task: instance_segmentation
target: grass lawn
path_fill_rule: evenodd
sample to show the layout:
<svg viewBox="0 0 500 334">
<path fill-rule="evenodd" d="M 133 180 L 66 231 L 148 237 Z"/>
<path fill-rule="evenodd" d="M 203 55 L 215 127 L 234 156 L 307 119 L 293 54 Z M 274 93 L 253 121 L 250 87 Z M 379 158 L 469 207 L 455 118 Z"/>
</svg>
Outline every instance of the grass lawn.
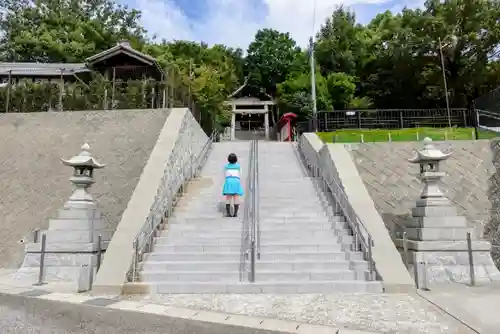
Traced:
<svg viewBox="0 0 500 334">
<path fill-rule="evenodd" d="M 423 140 L 426 136 L 435 141 L 452 140 L 473 140 L 475 136 L 474 128 L 409 128 L 407 129 L 343 129 L 332 132 L 321 132 L 317 134 L 324 142 L 337 143 L 381 142 L 396 141 L 412 141 Z M 480 129 L 478 139 L 489 139 L 497 137 L 497 133 Z"/>
</svg>

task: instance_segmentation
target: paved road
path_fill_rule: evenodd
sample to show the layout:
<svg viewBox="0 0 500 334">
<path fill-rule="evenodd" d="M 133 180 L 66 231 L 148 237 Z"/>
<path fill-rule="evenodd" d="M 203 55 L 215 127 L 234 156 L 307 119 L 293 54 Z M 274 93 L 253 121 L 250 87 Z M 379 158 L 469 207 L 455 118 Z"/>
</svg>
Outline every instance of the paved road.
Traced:
<svg viewBox="0 0 500 334">
<path fill-rule="evenodd" d="M 129 334 L 145 333 L 154 334 L 281 334 L 276 332 L 261 330 L 254 330 L 233 326 L 206 323 L 137 312 L 133 312 L 59 302 L 19 296 L 0 294 L 0 333 L 5 334 L 15 333 L 24 334 L 36 333 L 41 334 L 77 334 L 89 333 L 96 334 L 108 334 L 112 333 Z"/>
</svg>

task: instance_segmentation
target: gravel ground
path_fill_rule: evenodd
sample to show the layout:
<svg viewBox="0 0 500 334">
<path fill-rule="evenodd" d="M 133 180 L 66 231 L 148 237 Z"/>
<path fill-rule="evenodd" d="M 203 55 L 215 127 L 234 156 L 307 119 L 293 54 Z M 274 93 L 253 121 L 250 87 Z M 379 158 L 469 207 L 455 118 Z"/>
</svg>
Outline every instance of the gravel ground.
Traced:
<svg viewBox="0 0 500 334">
<path fill-rule="evenodd" d="M 459 333 L 456 323 L 416 295 L 404 294 L 343 294 L 333 295 L 309 294 L 307 295 L 162 295 L 142 297 L 137 296 L 129 297 L 133 299 L 141 299 L 156 303 L 173 306 L 209 310 L 227 313 L 277 318 L 301 322 L 326 325 L 387 333 Z"/>
</svg>

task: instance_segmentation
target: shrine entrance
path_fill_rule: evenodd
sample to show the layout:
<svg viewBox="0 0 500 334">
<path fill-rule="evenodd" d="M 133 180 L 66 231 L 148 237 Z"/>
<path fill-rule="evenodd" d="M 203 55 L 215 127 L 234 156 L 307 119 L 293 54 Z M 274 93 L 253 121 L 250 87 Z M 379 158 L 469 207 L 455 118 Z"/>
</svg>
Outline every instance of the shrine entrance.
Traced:
<svg viewBox="0 0 500 334">
<path fill-rule="evenodd" d="M 229 97 L 230 99 L 224 103 L 230 106 L 232 115 L 231 122 L 231 140 L 248 140 L 256 138 L 269 139 L 269 114 L 275 103 L 271 97 L 265 94 L 261 94 L 261 97 L 253 97 L 249 95 L 245 96 L 245 91 L 247 87 L 246 83 Z"/>
</svg>

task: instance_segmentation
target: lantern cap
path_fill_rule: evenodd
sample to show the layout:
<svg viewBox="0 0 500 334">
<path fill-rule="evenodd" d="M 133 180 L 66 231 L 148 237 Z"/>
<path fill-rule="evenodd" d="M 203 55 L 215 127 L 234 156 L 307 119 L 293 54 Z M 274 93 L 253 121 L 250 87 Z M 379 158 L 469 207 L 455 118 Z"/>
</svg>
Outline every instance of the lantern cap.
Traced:
<svg viewBox="0 0 500 334">
<path fill-rule="evenodd" d="M 423 139 L 424 148 L 420 150 L 415 150 L 415 156 L 407 160 L 412 163 L 416 163 L 434 161 L 439 161 L 444 160 L 451 156 L 452 152 L 445 153 L 440 150 L 433 145 L 431 138 L 427 137 Z"/>
<path fill-rule="evenodd" d="M 79 167 L 87 167 L 91 168 L 98 169 L 102 168 L 106 166 L 105 164 L 100 164 L 96 159 L 92 157 L 89 151 L 91 147 L 86 143 L 81 147 L 82 151 L 79 154 L 75 156 L 68 160 L 62 159 L 61 160 L 64 165 L 76 168 Z"/>
</svg>

